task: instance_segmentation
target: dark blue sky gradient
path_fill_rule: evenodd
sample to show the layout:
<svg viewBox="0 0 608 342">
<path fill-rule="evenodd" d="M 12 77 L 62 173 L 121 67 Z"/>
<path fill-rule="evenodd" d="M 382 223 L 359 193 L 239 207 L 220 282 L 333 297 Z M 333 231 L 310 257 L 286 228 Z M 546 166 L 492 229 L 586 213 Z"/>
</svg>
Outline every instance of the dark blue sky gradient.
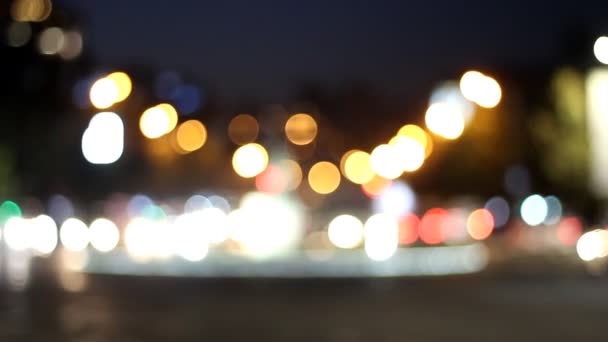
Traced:
<svg viewBox="0 0 608 342">
<path fill-rule="evenodd" d="M 608 3 L 577 1 L 395 1 L 295 0 L 277 1 L 231 0 L 219 1 L 185 0 L 177 1 L 125 0 L 85 1 L 81 0 L 57 0 L 56 2 L 80 11 L 87 39 L 85 44 L 101 64 L 108 66 L 140 63 L 164 69 L 174 68 L 214 83 L 223 95 L 234 97 L 249 95 L 281 98 L 301 80 L 313 80 L 328 83 L 352 80 L 366 80 L 382 89 L 390 89 L 398 92 L 419 87 L 429 87 L 432 83 L 459 73 L 465 68 L 487 65 L 534 65 L 555 59 L 560 35 L 567 25 L 582 24 L 599 34 L 608 22 Z"/>
</svg>

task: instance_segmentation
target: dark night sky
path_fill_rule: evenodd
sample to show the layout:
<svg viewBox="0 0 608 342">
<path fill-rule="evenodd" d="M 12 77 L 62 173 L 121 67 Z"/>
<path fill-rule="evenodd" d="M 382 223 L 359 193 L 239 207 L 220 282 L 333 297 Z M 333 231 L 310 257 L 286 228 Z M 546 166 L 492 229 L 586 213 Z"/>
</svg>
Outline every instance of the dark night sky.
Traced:
<svg viewBox="0 0 608 342">
<path fill-rule="evenodd" d="M 188 0 L 174 1 L 127 0 L 86 1 L 78 0 L 57 0 L 56 2 L 78 10 L 82 16 L 88 47 L 101 64 L 109 67 L 135 63 L 148 64 L 162 69 L 173 68 L 213 82 L 224 95 L 231 97 L 250 95 L 281 99 L 299 80 L 313 80 L 327 83 L 351 80 L 367 80 L 382 89 L 391 89 L 397 92 L 411 90 L 415 87 L 428 87 L 440 79 L 456 75 L 468 67 L 483 65 L 534 65 L 550 61 L 556 57 L 560 35 L 568 25 L 582 24 L 592 32 L 603 33 L 600 29 L 608 27 L 608 5 L 598 1 L 593 3 L 582 1 L 449 1 L 348 1 L 344 0 L 268 1 L 235 0 L 217 1 Z"/>
</svg>

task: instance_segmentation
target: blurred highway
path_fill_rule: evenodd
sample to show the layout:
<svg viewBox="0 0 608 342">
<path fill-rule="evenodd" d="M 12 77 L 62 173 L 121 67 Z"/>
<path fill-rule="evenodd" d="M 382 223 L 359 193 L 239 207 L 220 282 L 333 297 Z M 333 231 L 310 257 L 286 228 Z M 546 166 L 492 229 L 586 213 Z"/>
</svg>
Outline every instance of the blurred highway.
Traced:
<svg viewBox="0 0 608 342">
<path fill-rule="evenodd" d="M 275 280 L 232 279 L 228 280 L 118 277 L 112 276 L 92 276 L 88 290 L 78 294 L 69 294 L 50 286 L 35 286 L 23 293 L 2 293 L 0 297 L 0 340 L 11 341 L 199 341 L 205 338 L 212 340 L 317 341 L 572 341 L 602 340 L 605 317 L 608 311 L 607 279 L 576 275 L 555 277 L 550 275 L 531 277 L 486 275 L 432 278 Z"/>
</svg>

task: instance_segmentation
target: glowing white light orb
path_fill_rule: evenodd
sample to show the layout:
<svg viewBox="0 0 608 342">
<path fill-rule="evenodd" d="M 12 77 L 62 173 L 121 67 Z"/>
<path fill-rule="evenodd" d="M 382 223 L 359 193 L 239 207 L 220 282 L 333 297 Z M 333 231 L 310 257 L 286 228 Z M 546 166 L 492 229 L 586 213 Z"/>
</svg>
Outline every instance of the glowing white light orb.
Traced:
<svg viewBox="0 0 608 342">
<path fill-rule="evenodd" d="M 89 242 L 89 232 L 88 228 L 85 223 L 80 220 L 76 218 L 69 218 L 61 225 L 60 232 L 60 239 L 63 246 L 68 250 L 76 252 L 85 250 Z"/>
<path fill-rule="evenodd" d="M 227 216 L 225 212 L 218 208 L 213 207 L 211 208 L 206 208 L 193 214 L 199 221 L 208 237 L 208 241 L 213 244 L 219 244 L 225 241 L 229 235 L 227 223 Z"/>
<path fill-rule="evenodd" d="M 120 234 L 118 229 L 116 225 L 111 221 L 107 219 L 103 218 L 98 218 L 92 222 L 89 228 L 90 240 L 91 245 L 97 250 L 101 252 L 108 252 L 112 250 L 116 247 L 118 243 L 120 238 Z"/>
<path fill-rule="evenodd" d="M 535 226 L 539 225 L 544 222 L 547 216 L 548 212 L 548 206 L 546 200 L 542 196 L 538 195 L 531 195 L 524 200 L 521 205 L 520 210 L 520 214 L 522 218 L 527 224 L 531 226 Z"/>
<path fill-rule="evenodd" d="M 357 247 L 363 241 L 363 223 L 357 218 L 351 215 L 344 214 L 336 217 L 331 221 L 328 227 L 328 235 L 330 242 L 338 248 L 349 249 Z"/>
<path fill-rule="evenodd" d="M 444 138 L 452 140 L 461 136 L 464 130 L 465 120 L 460 108 L 450 103 L 434 103 L 428 107 L 425 117 L 425 121 L 426 125 L 430 131 Z"/>
<path fill-rule="evenodd" d="M 401 217 L 413 211 L 416 206 L 416 197 L 414 192 L 408 184 L 402 181 L 395 181 L 377 197 L 373 199 L 372 205 L 375 213 L 384 213 L 389 214 L 395 217 Z"/>
<path fill-rule="evenodd" d="M 375 147 L 370 156 L 370 165 L 372 170 L 378 175 L 387 179 L 397 179 L 405 170 L 404 160 L 400 158 L 399 150 L 394 146 L 387 144 L 383 144 Z"/>
<path fill-rule="evenodd" d="M 54 220 L 50 217 L 46 215 L 41 215 L 30 220 L 31 230 L 31 247 L 37 252 L 44 255 L 48 255 L 54 251 L 58 243 L 57 230 L 57 226 Z"/>
<path fill-rule="evenodd" d="M 367 255 L 371 260 L 378 261 L 388 260 L 397 251 L 399 240 L 399 228 L 398 221 L 393 216 L 386 214 L 375 214 L 367 220 L 364 227 L 365 243 L 364 247 Z"/>
<path fill-rule="evenodd" d="M 110 112 L 103 112 L 95 115 L 91 120 L 88 127 L 84 132 L 82 138 L 82 152 L 84 157 L 92 164 L 110 164 L 116 162 L 122 155 L 124 147 L 124 126 L 122 120 L 117 114 Z"/>
<path fill-rule="evenodd" d="M 114 80 L 105 77 L 96 81 L 91 87 L 89 94 L 90 100 L 93 105 L 94 106 L 99 109 L 105 109 L 110 107 L 120 99 L 119 93 L 120 91 L 119 87 Z"/>
<path fill-rule="evenodd" d="M 240 206 L 241 224 L 247 224 L 240 231 L 239 242 L 245 254 L 254 258 L 266 258 L 286 253 L 291 251 L 298 246 L 303 234 L 302 223 L 302 217 L 300 208 L 286 197 L 273 196 L 258 192 L 254 192 L 244 195 Z"/>
<path fill-rule="evenodd" d="M 208 235 L 204 230 L 201 224 L 197 219 L 195 214 L 182 214 L 174 221 L 174 230 L 175 228 L 173 247 L 174 253 L 188 261 L 195 262 L 203 260 L 208 255 L 209 246 Z"/>
<path fill-rule="evenodd" d="M 603 64 L 607 64 L 608 66 L 608 37 L 606 36 L 602 36 L 597 39 L 594 45 L 594 53 L 597 60 Z"/>
<path fill-rule="evenodd" d="M 18 251 L 22 251 L 27 249 L 30 245 L 29 224 L 27 220 L 20 217 L 12 217 L 5 223 L 4 228 L 4 239 L 7 245 L 11 250 Z"/>
<path fill-rule="evenodd" d="M 591 261 L 595 259 L 604 257 L 608 255 L 608 231 L 604 230 L 598 229 L 584 233 L 578 240 L 576 246 L 577 253 L 580 259 L 584 261 Z"/>
</svg>

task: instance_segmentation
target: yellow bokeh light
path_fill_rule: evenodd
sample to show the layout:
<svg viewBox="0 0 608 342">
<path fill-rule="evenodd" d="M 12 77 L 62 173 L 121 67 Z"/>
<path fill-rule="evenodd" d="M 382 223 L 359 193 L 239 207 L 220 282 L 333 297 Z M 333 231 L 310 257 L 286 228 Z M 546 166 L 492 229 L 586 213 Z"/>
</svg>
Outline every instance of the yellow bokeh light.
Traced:
<svg viewBox="0 0 608 342">
<path fill-rule="evenodd" d="M 140 129 L 143 135 L 148 138 L 153 139 L 159 138 L 169 132 L 171 121 L 169 115 L 162 109 L 158 107 L 151 107 L 145 111 L 140 118 Z"/>
<path fill-rule="evenodd" d="M 238 148 L 233 154 L 232 163 L 234 171 L 240 176 L 244 178 L 251 178 L 256 176 L 265 170 L 268 165 L 269 158 L 268 153 L 264 147 L 255 143 L 249 143 Z"/>
<path fill-rule="evenodd" d="M 329 194 L 335 191 L 340 186 L 340 172 L 337 166 L 336 166 L 330 162 L 325 161 L 321 161 L 312 166 L 308 174 L 308 182 L 313 191 L 320 194 Z"/>
<path fill-rule="evenodd" d="M 23 21 L 40 22 L 46 20 L 52 12 L 52 4 L 51 0 L 17 0 L 12 3 L 11 10 L 11 14 L 12 18 L 16 21 L 25 22 Z"/>
<path fill-rule="evenodd" d="M 349 178 L 346 176 L 345 167 L 346 161 L 350 155 L 361 150 L 355 149 L 353 149 L 348 151 L 343 154 L 340 160 L 339 168 L 343 176 Z"/>
<path fill-rule="evenodd" d="M 169 119 L 169 123 L 168 132 L 170 132 L 174 130 L 177 125 L 178 121 L 178 114 L 176 109 L 171 105 L 167 103 L 162 103 L 157 106 L 157 107 L 163 110 L 167 115 Z"/>
<path fill-rule="evenodd" d="M 426 159 L 432 152 L 433 148 L 433 144 L 431 136 L 423 129 L 416 125 L 412 124 L 408 124 L 400 128 L 396 136 L 403 136 L 412 138 L 418 141 L 424 148 L 425 154 Z"/>
<path fill-rule="evenodd" d="M 285 127 L 285 133 L 289 141 L 296 145 L 306 145 L 310 143 L 314 140 L 317 135 L 318 129 L 317 124 L 314 118 L 307 114 L 302 113 L 291 116 L 287 121 Z"/>
<path fill-rule="evenodd" d="M 381 144 L 372 151 L 370 159 L 370 165 L 373 171 L 378 175 L 388 179 L 397 179 L 405 170 L 405 166 L 404 159 L 399 155 L 399 151 L 395 146 L 387 144 Z"/>
<path fill-rule="evenodd" d="M 344 165 L 344 171 L 345 177 L 355 184 L 362 184 L 366 183 L 370 181 L 374 178 L 375 174 L 371 167 L 371 158 L 369 154 L 363 151 L 354 151 L 347 156 Z"/>
<path fill-rule="evenodd" d="M 287 188 L 289 190 L 295 190 L 300 184 L 302 180 L 303 175 L 302 170 L 300 166 L 296 161 L 290 159 L 286 159 L 279 162 L 279 166 L 284 170 L 288 177 Z"/>
<path fill-rule="evenodd" d="M 116 84 L 118 91 L 117 97 L 115 102 L 120 102 L 125 100 L 130 94 L 132 90 L 132 83 L 130 77 L 126 73 L 122 72 L 115 72 L 110 74 L 105 78 L 111 79 Z"/>
<path fill-rule="evenodd" d="M 460 89 L 463 96 L 468 100 L 476 103 L 480 106 L 486 108 L 491 108 L 495 107 L 499 104 L 502 97 L 502 91 L 500 86 L 496 80 L 477 71 L 468 71 L 461 77 L 460 84 Z"/>
<path fill-rule="evenodd" d="M 238 145 L 241 145 L 253 142 L 256 140 L 259 132 L 259 125 L 257 120 L 252 116 L 248 114 L 240 114 L 235 117 L 230 121 L 228 129 L 228 135 L 232 142 Z"/>
<path fill-rule="evenodd" d="M 194 120 L 188 120 L 180 125 L 177 130 L 176 135 L 176 141 L 180 149 L 186 152 L 191 152 L 196 150 L 202 147 L 205 143 L 207 139 L 207 131 L 204 125 L 200 121 Z"/>
<path fill-rule="evenodd" d="M 396 136 L 390 141 L 389 145 L 393 146 L 398 151 L 397 155 L 403 168 L 403 171 L 410 172 L 418 170 L 424 162 L 425 158 L 425 147 L 417 140 L 407 136 Z"/>
<path fill-rule="evenodd" d="M 431 105 L 428 109 L 425 116 L 425 123 L 430 131 L 444 138 L 452 140 L 460 137 L 463 132 L 465 124 L 464 118 L 458 107 L 448 103 L 443 103 L 439 102 Z"/>
<path fill-rule="evenodd" d="M 112 79 L 106 78 L 101 78 L 94 83 L 91 87 L 89 95 L 92 105 L 99 109 L 105 109 L 111 107 L 115 102 L 116 104 L 119 94 L 119 89 L 116 83 Z"/>
</svg>

